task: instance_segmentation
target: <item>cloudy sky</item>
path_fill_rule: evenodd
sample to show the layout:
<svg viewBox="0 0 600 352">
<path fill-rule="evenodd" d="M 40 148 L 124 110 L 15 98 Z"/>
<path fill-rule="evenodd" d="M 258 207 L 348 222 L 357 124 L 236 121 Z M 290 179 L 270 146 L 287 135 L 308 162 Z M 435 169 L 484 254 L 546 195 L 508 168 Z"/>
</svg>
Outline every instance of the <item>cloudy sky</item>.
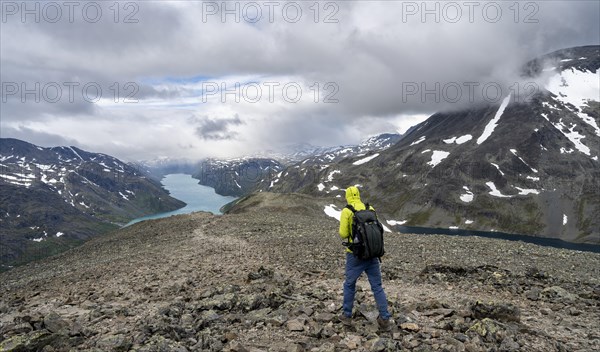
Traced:
<svg viewBox="0 0 600 352">
<path fill-rule="evenodd" d="M 529 59 L 561 48 L 600 44 L 600 1 L 498 1 L 494 2 L 322 1 L 213 2 L 209 1 L 82 2 L 2 1 L 0 45 L 2 91 L 0 136 L 18 138 L 43 146 L 74 145 L 87 150 L 107 153 L 129 161 L 167 157 L 192 159 L 249 155 L 269 150 L 281 151 L 295 144 L 332 145 L 354 143 L 381 132 L 402 131 L 437 111 L 459 109 L 474 104 L 500 102 L 513 88 L 529 84 L 518 76 L 520 66 Z"/>
</svg>

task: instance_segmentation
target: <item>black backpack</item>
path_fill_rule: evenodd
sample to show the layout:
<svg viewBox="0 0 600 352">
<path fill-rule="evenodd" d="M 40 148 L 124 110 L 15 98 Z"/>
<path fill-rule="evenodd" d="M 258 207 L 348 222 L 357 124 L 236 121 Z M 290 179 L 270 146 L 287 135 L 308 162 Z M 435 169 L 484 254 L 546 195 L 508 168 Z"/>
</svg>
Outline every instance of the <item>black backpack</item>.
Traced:
<svg viewBox="0 0 600 352">
<path fill-rule="evenodd" d="M 353 212 L 352 237 L 352 242 L 347 245 L 352 251 L 354 255 L 361 259 L 381 258 L 385 253 L 384 249 L 383 226 L 378 220 L 375 211 L 370 209 L 368 202 L 365 210 L 356 211 L 352 205 L 349 204 L 345 207 Z"/>
</svg>

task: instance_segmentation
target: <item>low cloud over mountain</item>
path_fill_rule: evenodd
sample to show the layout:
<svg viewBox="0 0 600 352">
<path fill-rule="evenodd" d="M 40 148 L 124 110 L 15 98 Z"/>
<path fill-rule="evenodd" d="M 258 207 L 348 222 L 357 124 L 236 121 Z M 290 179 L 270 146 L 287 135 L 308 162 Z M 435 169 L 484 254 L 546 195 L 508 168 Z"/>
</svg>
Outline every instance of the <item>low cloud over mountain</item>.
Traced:
<svg viewBox="0 0 600 352">
<path fill-rule="evenodd" d="M 67 8 L 62 4 L 3 2 L 2 45 L 2 137 L 19 137 L 43 145 L 56 145 L 73 138 L 78 146 L 105 152 L 126 159 L 149 159 L 157 156 L 216 157 L 241 155 L 301 142 L 323 145 L 356 143 L 368 134 L 407 129 L 416 116 L 463 108 L 467 104 L 503 97 L 508 89 L 526 89 L 519 70 L 522 62 L 559 48 L 599 43 L 599 3 L 591 1 L 509 3 L 505 2 L 372 2 L 282 3 L 206 2 L 133 2 L 114 4 L 96 2 Z"/>
</svg>

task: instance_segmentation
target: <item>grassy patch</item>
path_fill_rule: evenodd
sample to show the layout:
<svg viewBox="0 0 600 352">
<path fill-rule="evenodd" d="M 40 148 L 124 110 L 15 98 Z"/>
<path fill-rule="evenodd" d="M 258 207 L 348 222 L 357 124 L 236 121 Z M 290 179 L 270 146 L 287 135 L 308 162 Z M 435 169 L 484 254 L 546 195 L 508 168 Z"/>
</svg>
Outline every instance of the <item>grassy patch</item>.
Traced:
<svg viewBox="0 0 600 352">
<path fill-rule="evenodd" d="M 59 254 L 65 251 L 78 246 L 87 240 L 66 237 L 49 237 L 45 240 L 37 242 L 26 240 L 26 243 L 20 251 L 18 259 L 11 261 L 3 261 L 0 267 L 0 271 L 7 271 L 6 266 L 18 266 L 26 264 L 30 262 L 45 258 Z M 80 233 L 93 234 L 91 237 L 104 234 L 119 228 L 119 226 L 106 223 L 91 223 L 79 223 L 71 230 L 65 228 L 65 233 Z"/>
<path fill-rule="evenodd" d="M 461 216 L 457 215 L 455 215 L 455 220 L 454 218 L 455 224 L 457 224 L 458 225 L 462 223 L 462 219 Z"/>
<path fill-rule="evenodd" d="M 407 202 L 412 199 L 412 195 L 408 192 L 403 192 L 399 197 L 394 199 L 393 202 L 390 203 L 388 207 L 390 213 L 399 213 Z M 386 197 L 382 197 L 383 200 Z"/>
<path fill-rule="evenodd" d="M 520 222 L 514 225 L 517 225 L 515 229 L 520 233 L 532 235 L 539 234 L 544 227 L 544 225 L 541 221 L 543 215 L 538 206 L 534 201 L 528 201 L 522 206 L 525 212 L 524 217 L 524 222 Z"/>
<path fill-rule="evenodd" d="M 139 194 L 132 200 L 134 205 L 139 208 L 150 213 L 157 213 L 169 211 L 174 210 L 172 202 L 165 202 L 151 194 Z"/>
<path fill-rule="evenodd" d="M 423 210 L 412 214 L 408 216 L 408 219 L 407 224 L 411 226 L 414 226 L 423 225 L 427 223 L 433 212 L 433 209 L 426 209 L 428 210 Z"/>
<path fill-rule="evenodd" d="M 225 214 L 237 204 L 249 198 L 249 195 L 242 197 L 234 200 L 224 205 L 220 208 L 220 211 L 224 214 Z"/>
<path fill-rule="evenodd" d="M 51 238 L 40 242 L 32 242 L 27 244 L 23 249 L 23 255 L 16 261 L 7 265 L 18 266 L 23 265 L 30 262 L 59 254 L 67 250 L 78 246 L 85 241 L 82 240 L 55 238 Z"/>
<path fill-rule="evenodd" d="M 593 232 L 591 231 L 592 225 L 592 216 L 587 216 L 586 218 L 585 210 L 587 203 L 588 203 L 586 197 L 582 197 L 577 204 L 577 221 L 580 233 L 577 237 L 578 240 L 590 235 Z"/>
</svg>

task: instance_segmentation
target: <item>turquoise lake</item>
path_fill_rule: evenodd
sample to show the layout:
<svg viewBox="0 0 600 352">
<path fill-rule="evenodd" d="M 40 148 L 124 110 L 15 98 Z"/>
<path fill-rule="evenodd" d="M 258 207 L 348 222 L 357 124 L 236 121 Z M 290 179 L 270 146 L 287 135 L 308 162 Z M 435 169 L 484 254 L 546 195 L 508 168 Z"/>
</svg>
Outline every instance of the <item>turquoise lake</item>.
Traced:
<svg viewBox="0 0 600 352">
<path fill-rule="evenodd" d="M 198 211 L 207 211 L 216 214 L 221 214 L 220 209 L 222 206 L 236 199 L 236 197 L 224 196 L 217 194 L 213 188 L 198 184 L 198 180 L 193 178 L 187 174 L 169 174 L 164 177 L 161 182 L 165 189 L 169 191 L 171 196 L 184 202 L 188 205 L 180 209 L 168 212 L 155 214 L 135 219 L 124 226 L 128 226 L 141 221 L 167 217 L 175 215 L 186 214 Z"/>
</svg>

